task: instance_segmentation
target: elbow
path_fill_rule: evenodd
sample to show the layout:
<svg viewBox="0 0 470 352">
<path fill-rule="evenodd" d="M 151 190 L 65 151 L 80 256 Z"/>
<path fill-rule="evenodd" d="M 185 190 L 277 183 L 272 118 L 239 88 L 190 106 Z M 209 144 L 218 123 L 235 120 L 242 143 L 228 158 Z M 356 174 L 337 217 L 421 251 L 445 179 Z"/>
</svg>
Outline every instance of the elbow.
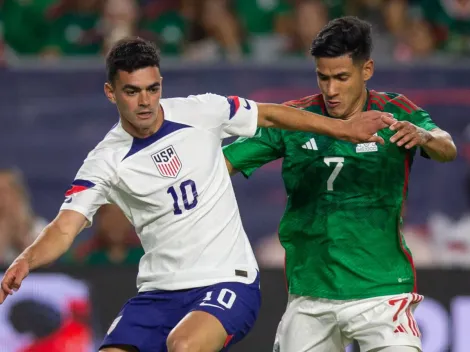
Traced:
<svg viewBox="0 0 470 352">
<path fill-rule="evenodd" d="M 457 157 L 457 155 L 458 155 L 456 146 L 452 143 L 451 144 L 447 149 L 445 153 L 442 153 L 439 157 L 433 158 L 437 161 L 442 163 L 446 163 L 454 161 Z"/>
<path fill-rule="evenodd" d="M 458 154 L 457 149 L 454 143 L 452 142 L 451 141 L 451 145 L 448 157 L 446 161 L 444 162 L 449 162 L 454 161 L 457 157 Z"/>
<path fill-rule="evenodd" d="M 54 220 L 46 227 L 45 232 L 53 233 L 57 244 L 62 248 L 64 253 L 72 245 L 75 238 L 75 235 L 72 230 L 68 225 Z"/>
<path fill-rule="evenodd" d="M 440 133 L 435 140 L 436 144 L 430 149 L 428 155 L 432 157 L 436 161 L 444 163 L 454 161 L 457 157 L 458 154 L 456 146 L 450 134 L 443 131 L 439 131 Z"/>
<path fill-rule="evenodd" d="M 447 152 L 445 158 L 446 159 L 441 162 L 449 162 L 454 161 L 457 157 L 458 153 L 457 148 L 451 137 L 449 136 L 450 137 L 448 140 Z"/>
</svg>

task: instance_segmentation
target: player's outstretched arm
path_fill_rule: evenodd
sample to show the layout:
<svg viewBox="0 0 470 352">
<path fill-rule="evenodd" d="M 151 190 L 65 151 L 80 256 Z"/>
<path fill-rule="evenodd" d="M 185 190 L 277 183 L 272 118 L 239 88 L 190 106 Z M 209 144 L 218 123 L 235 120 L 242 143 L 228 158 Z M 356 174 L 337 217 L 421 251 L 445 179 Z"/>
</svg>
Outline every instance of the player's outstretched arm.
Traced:
<svg viewBox="0 0 470 352">
<path fill-rule="evenodd" d="M 384 140 L 380 137 L 374 135 L 380 130 L 388 127 L 397 121 L 388 113 L 377 111 L 368 111 L 359 113 L 351 118 L 346 120 L 335 119 L 278 104 L 264 104 L 258 103 L 258 127 L 271 127 L 290 130 L 296 130 L 310 132 L 327 135 L 336 138 L 356 143 L 369 142 L 376 142 L 383 144 Z"/>
<path fill-rule="evenodd" d="M 398 121 L 390 127 L 391 130 L 396 132 L 390 139 L 390 141 L 397 144 L 397 146 L 404 146 L 407 150 L 417 146 L 421 147 L 431 159 L 441 162 L 448 162 L 454 160 L 457 155 L 457 150 L 452 138 L 449 133 L 439 128 L 436 128 L 429 131 L 417 126 L 410 122 L 406 121 Z"/>
<path fill-rule="evenodd" d="M 42 232 L 32 245 L 25 249 L 11 265 L 5 274 L 1 282 L 0 299 L 0 304 L 4 302 L 8 295 L 19 289 L 24 278 L 28 275 L 30 271 L 50 263 L 56 260 L 69 249 L 75 238 L 87 224 L 87 219 L 81 214 L 75 211 L 69 210 L 62 210 L 58 215 Z"/>
</svg>

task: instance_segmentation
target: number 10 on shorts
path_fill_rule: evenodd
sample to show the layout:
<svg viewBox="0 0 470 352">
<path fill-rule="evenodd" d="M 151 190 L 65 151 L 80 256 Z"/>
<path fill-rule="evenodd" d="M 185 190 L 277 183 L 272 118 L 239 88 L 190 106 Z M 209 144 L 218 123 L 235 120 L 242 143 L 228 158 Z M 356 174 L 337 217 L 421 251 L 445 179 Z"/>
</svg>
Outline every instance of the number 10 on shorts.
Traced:
<svg viewBox="0 0 470 352">
<path fill-rule="evenodd" d="M 223 288 L 220 292 L 217 297 L 216 301 L 214 303 L 213 296 L 213 291 L 206 292 L 206 296 L 200 304 L 200 306 L 209 306 L 218 308 L 223 310 L 232 308 L 233 305 L 236 299 L 236 293 L 228 289 Z"/>
</svg>

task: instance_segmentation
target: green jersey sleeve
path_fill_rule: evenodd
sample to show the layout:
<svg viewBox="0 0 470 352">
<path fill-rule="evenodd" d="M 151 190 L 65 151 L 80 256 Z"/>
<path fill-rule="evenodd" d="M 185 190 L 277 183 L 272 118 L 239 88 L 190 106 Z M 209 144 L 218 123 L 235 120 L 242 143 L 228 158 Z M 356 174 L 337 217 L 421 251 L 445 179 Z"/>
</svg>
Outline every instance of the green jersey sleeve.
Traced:
<svg viewBox="0 0 470 352">
<path fill-rule="evenodd" d="M 430 131 L 438 127 L 431 118 L 428 112 L 420 108 L 412 103 L 411 101 L 404 97 L 401 97 L 401 104 L 407 104 L 406 107 L 410 106 L 409 107 L 413 110 L 409 111 L 402 111 L 403 115 L 402 119 L 410 122 L 417 126 L 426 130 Z M 425 151 L 420 147 L 420 155 L 425 158 L 429 159 L 429 157 Z"/>
<path fill-rule="evenodd" d="M 409 116 L 408 120 L 415 125 L 429 131 L 438 127 L 431 118 L 428 112 L 424 111 L 426 110 L 418 109 L 420 110 L 413 111 Z"/>
<path fill-rule="evenodd" d="M 265 164 L 284 156 L 284 145 L 281 130 L 270 128 L 258 128 L 255 135 L 253 137 L 249 138 L 240 137 L 234 142 L 224 147 L 223 150 L 225 157 L 232 165 L 236 169 L 243 173 L 244 177 L 249 177 L 257 169 Z"/>
</svg>

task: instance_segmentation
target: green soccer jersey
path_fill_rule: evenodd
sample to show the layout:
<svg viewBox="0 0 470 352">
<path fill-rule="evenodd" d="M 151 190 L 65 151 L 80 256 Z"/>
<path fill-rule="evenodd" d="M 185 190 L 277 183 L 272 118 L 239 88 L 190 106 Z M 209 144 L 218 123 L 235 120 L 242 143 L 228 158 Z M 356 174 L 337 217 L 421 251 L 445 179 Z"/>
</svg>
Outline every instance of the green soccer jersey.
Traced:
<svg viewBox="0 0 470 352">
<path fill-rule="evenodd" d="M 388 141 L 394 132 L 384 129 L 377 134 L 385 139 L 385 146 L 373 143 L 355 144 L 312 133 L 259 128 L 253 138 L 241 138 L 224 148 L 224 154 L 234 167 L 248 177 L 258 168 L 274 159 L 283 158 L 282 174 L 288 198 L 286 209 L 279 227 L 280 241 L 286 252 L 286 270 L 289 292 L 297 295 L 335 299 L 355 299 L 409 292 L 416 290 L 415 273 L 411 255 L 401 232 L 403 206 L 407 195 L 408 179 L 416 148 L 408 150 Z M 369 91 L 365 110 L 381 110 L 393 113 L 396 119 L 409 121 L 427 130 L 436 128 L 428 113 L 419 108 L 402 95 Z M 327 114 L 321 94 L 286 103 L 288 105 L 323 115 Z"/>
</svg>

